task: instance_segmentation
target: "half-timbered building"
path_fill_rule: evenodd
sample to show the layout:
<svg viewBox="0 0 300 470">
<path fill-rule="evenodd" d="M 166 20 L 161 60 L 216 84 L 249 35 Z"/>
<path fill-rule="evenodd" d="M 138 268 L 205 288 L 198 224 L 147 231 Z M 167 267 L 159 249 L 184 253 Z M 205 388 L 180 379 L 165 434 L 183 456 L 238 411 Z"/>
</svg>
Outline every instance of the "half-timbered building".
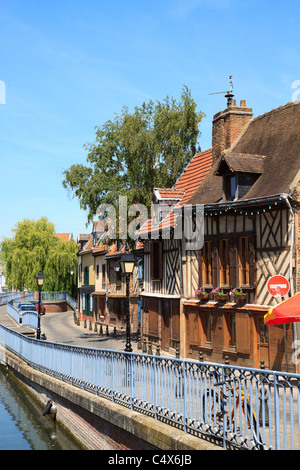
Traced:
<svg viewBox="0 0 300 470">
<path fill-rule="evenodd" d="M 159 221 L 149 220 L 140 231 L 141 236 L 157 230 L 157 239 L 153 240 L 153 234 L 145 243 L 145 261 L 143 333 L 150 340 L 160 343 L 163 349 L 170 350 L 180 344 L 180 356 L 199 359 L 199 355 L 208 361 L 224 362 L 226 356 L 231 363 L 252 367 L 259 367 L 262 360 L 266 368 L 295 371 L 293 343 L 297 336 L 297 325 L 266 326 L 264 322 L 264 316 L 269 308 L 282 300 L 269 292 L 267 287 L 268 281 L 272 276 L 280 274 L 286 278 L 290 287 L 287 297 L 300 287 L 298 260 L 299 252 L 299 224 L 298 211 L 300 187 L 300 102 L 290 103 L 256 118 L 252 116 L 252 111 L 243 100 L 238 107 L 235 100 L 230 100 L 226 109 L 216 114 L 213 120 L 212 149 L 197 156 L 199 165 L 204 164 L 207 154 L 211 155 L 210 163 L 206 165 L 206 172 L 189 194 L 182 197 L 178 194 L 177 208 L 184 209 L 187 204 L 192 206 L 195 220 L 198 206 L 203 208 L 203 244 L 200 250 L 189 250 L 185 233 L 180 239 L 172 239 L 172 233 L 167 241 L 162 239 L 164 225 L 174 228 L 179 215 L 172 210 Z M 177 186 L 188 171 L 188 166 L 186 171 L 172 189 L 191 190 L 188 181 L 185 187 Z M 201 296 L 196 294 L 197 290 L 205 291 Z"/>
<path fill-rule="evenodd" d="M 80 319 L 89 323 L 101 325 L 110 329 L 115 328 L 119 332 L 126 329 L 126 280 L 120 269 L 120 261 L 125 249 L 124 243 L 120 240 L 111 239 L 107 223 L 104 228 L 101 222 L 93 222 L 93 232 L 83 240 L 78 253 L 78 302 Z M 138 241 L 135 246 L 134 254 L 137 259 L 130 280 L 130 324 L 132 333 L 136 333 L 140 325 L 140 294 L 142 287 L 141 263 L 143 252 L 143 243 Z"/>
<path fill-rule="evenodd" d="M 120 261 L 122 256 L 125 252 L 125 245 L 119 239 L 110 246 L 105 258 L 107 267 L 107 283 L 106 300 L 107 316 L 106 320 L 108 325 L 115 328 L 119 331 L 126 330 L 126 279 L 120 269 Z M 134 252 L 136 260 L 132 275 L 130 277 L 130 321 L 131 333 L 137 333 L 139 326 L 139 297 L 141 289 L 139 279 L 139 259 L 141 259 L 143 251 L 143 244 L 138 242 Z"/>
<path fill-rule="evenodd" d="M 106 244 L 106 240 L 102 241 L 102 237 L 98 238 L 92 251 L 94 259 L 95 283 L 95 290 L 93 293 L 94 317 L 95 322 L 107 324 L 107 312 L 106 301 L 108 277 L 107 276 L 107 265 L 105 257 L 109 250 L 109 246 Z"/>
<path fill-rule="evenodd" d="M 179 350 L 182 336 L 181 325 L 181 302 L 184 288 L 188 287 L 183 282 L 183 271 L 186 267 L 182 266 L 183 255 L 181 250 L 185 250 L 185 246 L 180 237 L 176 237 L 174 230 L 179 215 L 173 209 L 182 207 L 187 203 L 201 182 L 206 176 L 211 168 L 212 162 L 212 151 L 210 150 L 196 154 L 176 183 L 173 188 L 154 188 L 153 194 L 154 216 L 146 222 L 139 232 L 144 244 L 144 259 L 143 290 L 141 294 L 142 302 L 142 335 L 146 341 L 160 346 L 162 350 L 175 353 Z M 190 251 L 187 255 L 186 263 L 189 267 L 187 280 L 191 293 L 198 285 L 197 253 Z"/>
<path fill-rule="evenodd" d="M 89 237 L 84 237 L 78 252 L 78 312 L 82 320 L 89 321 L 94 321 L 93 293 L 95 290 L 95 275 L 94 264 L 93 249 L 94 245 L 93 238 L 93 234 L 90 234 Z"/>
</svg>

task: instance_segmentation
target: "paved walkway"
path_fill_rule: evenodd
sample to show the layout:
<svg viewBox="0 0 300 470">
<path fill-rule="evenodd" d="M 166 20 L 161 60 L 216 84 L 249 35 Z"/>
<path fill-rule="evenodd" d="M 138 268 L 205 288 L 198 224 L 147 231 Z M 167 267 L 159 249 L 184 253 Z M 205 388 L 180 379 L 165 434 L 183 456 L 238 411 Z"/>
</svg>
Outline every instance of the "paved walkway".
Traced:
<svg viewBox="0 0 300 470">
<path fill-rule="evenodd" d="M 99 325 L 97 325 L 97 332 L 94 331 L 94 323 L 91 331 L 88 323 L 86 329 L 82 320 L 79 326 L 75 324 L 73 311 L 67 312 L 50 312 L 41 316 L 41 332 L 46 335 L 46 340 L 49 341 L 93 348 L 97 348 L 121 351 L 125 351 L 126 341 L 126 332 L 118 332 L 117 337 L 113 336 L 113 328 L 109 328 L 109 335 L 107 337 L 105 327 L 100 335 Z M 0 306 L 0 324 L 5 326 L 22 334 L 31 336 L 35 335 L 35 330 L 25 327 L 19 326 L 7 313 L 7 306 Z M 134 353 L 142 353 L 142 349 L 138 349 L 138 343 L 136 333 L 131 338 L 131 345 Z"/>
<path fill-rule="evenodd" d="M 124 351 L 126 344 L 126 330 L 118 331 L 116 337 L 114 337 L 114 330 L 111 326 L 109 329 L 109 336 L 107 336 L 105 327 L 103 327 L 103 332 L 101 335 L 99 326 L 97 323 L 97 331 L 94 330 L 94 323 L 92 323 L 92 331 L 88 321 L 84 328 L 84 322 L 80 320 L 80 325 L 75 324 L 73 310 L 66 312 L 49 312 L 41 316 L 41 331 L 46 337 L 47 341 L 80 346 L 120 351 Z M 20 326 L 6 313 L 7 309 L 6 305 L 0 307 L 0 324 L 26 335 L 32 336 L 35 334 L 35 330 L 25 327 Z M 134 353 L 143 353 L 141 346 L 138 342 L 137 334 L 131 334 L 131 346 Z M 169 354 L 164 351 L 162 355 L 166 357 L 175 357 L 171 354 Z M 157 353 L 155 345 L 153 348 L 153 355 Z"/>
<path fill-rule="evenodd" d="M 80 320 L 80 325 L 77 325 L 74 320 L 74 315 L 72 311 L 58 313 L 54 312 L 45 313 L 46 315 L 41 316 L 41 333 L 46 335 L 46 340 L 61 343 L 96 348 L 124 351 L 126 344 L 126 332 L 124 331 L 117 333 L 117 337 L 114 337 L 113 332 L 113 328 L 109 328 L 109 335 L 107 337 L 105 327 L 103 330 L 103 334 L 100 333 L 99 325 L 97 325 L 97 331 L 94 330 L 95 323 L 92 323 L 92 329 L 90 329 L 89 321 L 84 328 L 84 322 Z M 131 336 L 131 345 L 134 353 L 143 351 L 138 348 L 138 344 L 136 334 Z"/>
</svg>

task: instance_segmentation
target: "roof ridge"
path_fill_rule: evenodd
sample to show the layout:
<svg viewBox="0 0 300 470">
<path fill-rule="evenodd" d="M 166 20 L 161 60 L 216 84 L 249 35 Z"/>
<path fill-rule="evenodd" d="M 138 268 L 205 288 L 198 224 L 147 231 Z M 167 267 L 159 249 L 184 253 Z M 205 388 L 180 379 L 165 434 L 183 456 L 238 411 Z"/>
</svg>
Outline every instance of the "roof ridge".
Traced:
<svg viewBox="0 0 300 470">
<path fill-rule="evenodd" d="M 273 109 L 252 119 L 254 121 L 261 119 L 267 116 L 267 115 L 274 114 L 278 112 L 281 112 L 283 109 L 288 108 L 294 106 L 300 105 L 300 100 L 296 100 L 298 101 L 294 101 L 286 103 L 286 104 Z"/>
<path fill-rule="evenodd" d="M 242 153 L 238 152 L 240 153 L 227 153 L 223 156 L 226 158 L 227 157 L 235 157 L 250 158 L 255 158 L 253 159 L 262 158 L 266 158 L 266 155 L 254 154 L 246 153 Z"/>
</svg>

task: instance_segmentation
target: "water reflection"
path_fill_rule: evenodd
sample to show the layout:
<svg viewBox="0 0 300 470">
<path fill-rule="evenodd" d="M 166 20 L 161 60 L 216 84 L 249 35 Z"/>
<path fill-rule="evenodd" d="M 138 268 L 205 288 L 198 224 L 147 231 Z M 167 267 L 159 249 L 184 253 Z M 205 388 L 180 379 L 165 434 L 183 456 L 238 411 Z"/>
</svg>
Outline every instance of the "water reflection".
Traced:
<svg viewBox="0 0 300 470">
<path fill-rule="evenodd" d="M 0 450 L 79 450 L 80 448 L 53 418 L 53 415 L 42 416 L 42 410 L 29 394 L 25 394 L 23 388 L 20 388 L 16 380 L 0 365 Z"/>
</svg>

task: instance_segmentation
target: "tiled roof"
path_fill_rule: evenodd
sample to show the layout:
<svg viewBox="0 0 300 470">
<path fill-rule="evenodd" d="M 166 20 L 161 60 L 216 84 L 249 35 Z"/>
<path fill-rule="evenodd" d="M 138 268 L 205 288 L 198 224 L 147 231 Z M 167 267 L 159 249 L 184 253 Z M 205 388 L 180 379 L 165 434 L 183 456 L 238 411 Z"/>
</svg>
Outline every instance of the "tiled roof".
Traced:
<svg viewBox="0 0 300 470">
<path fill-rule="evenodd" d="M 210 149 L 196 154 L 186 168 L 175 184 L 172 189 L 162 188 L 157 188 L 163 195 L 171 194 L 182 195 L 175 207 L 181 207 L 189 203 L 189 201 L 201 183 L 205 178 L 211 169 L 212 167 L 212 149 Z M 138 233 L 140 235 L 144 235 L 151 231 L 166 228 L 174 227 L 177 215 L 171 210 L 169 214 L 163 219 L 159 225 L 155 226 L 152 223 L 152 219 L 148 219 Z"/>
<path fill-rule="evenodd" d="M 109 248 L 109 250 L 106 256 L 106 258 L 109 258 L 111 256 L 116 256 L 125 253 L 125 246 L 123 246 L 119 251 L 117 248 L 117 243 L 113 243 Z M 142 250 L 144 246 L 143 242 L 137 241 L 136 242 L 135 250 Z"/>
<path fill-rule="evenodd" d="M 93 255 L 102 254 L 106 254 L 106 257 L 120 255 L 126 251 L 123 245 L 119 251 L 117 248 L 117 243 L 115 240 L 111 240 L 110 237 L 109 231 L 104 231 L 99 235 L 98 233 L 97 239 L 95 244 L 94 236 L 95 232 L 91 234 L 79 253 L 79 255 L 83 255 L 88 253 L 92 253 Z M 142 250 L 144 246 L 142 242 L 137 240 L 135 244 L 135 251 Z M 96 225 L 97 227 L 97 222 L 93 224 L 95 229 Z"/>
<path fill-rule="evenodd" d="M 193 158 L 174 186 L 175 190 L 184 190 L 185 194 L 183 200 L 181 201 L 181 205 L 187 202 L 196 189 L 206 176 L 210 170 L 212 166 L 212 149 L 210 149 L 196 154 Z"/>
<path fill-rule="evenodd" d="M 73 237 L 72 233 L 55 233 L 55 236 L 63 241 L 67 242 L 68 241 Z"/>
<path fill-rule="evenodd" d="M 264 164 L 266 160 L 265 156 L 246 154 L 228 154 L 224 153 L 219 160 L 219 164 L 215 174 L 222 175 L 222 168 L 226 162 L 228 168 L 233 172 L 252 173 L 259 174 L 263 173 L 264 169 Z"/>
<path fill-rule="evenodd" d="M 251 120 L 232 147 L 224 152 L 226 160 L 232 164 L 235 159 L 234 167 L 235 171 L 249 171 L 261 174 L 246 194 L 237 201 L 261 199 L 294 191 L 297 182 L 300 165 L 300 102 L 295 101 L 268 112 Z M 194 194 L 191 203 L 195 204 L 218 204 L 222 197 L 222 175 L 218 175 L 219 160 L 217 160 L 212 170 L 203 183 Z"/>
<path fill-rule="evenodd" d="M 175 200 L 181 199 L 184 195 L 185 191 L 184 190 L 180 190 L 173 188 L 154 188 L 154 190 L 156 193 L 159 199 L 177 199 Z"/>
</svg>

